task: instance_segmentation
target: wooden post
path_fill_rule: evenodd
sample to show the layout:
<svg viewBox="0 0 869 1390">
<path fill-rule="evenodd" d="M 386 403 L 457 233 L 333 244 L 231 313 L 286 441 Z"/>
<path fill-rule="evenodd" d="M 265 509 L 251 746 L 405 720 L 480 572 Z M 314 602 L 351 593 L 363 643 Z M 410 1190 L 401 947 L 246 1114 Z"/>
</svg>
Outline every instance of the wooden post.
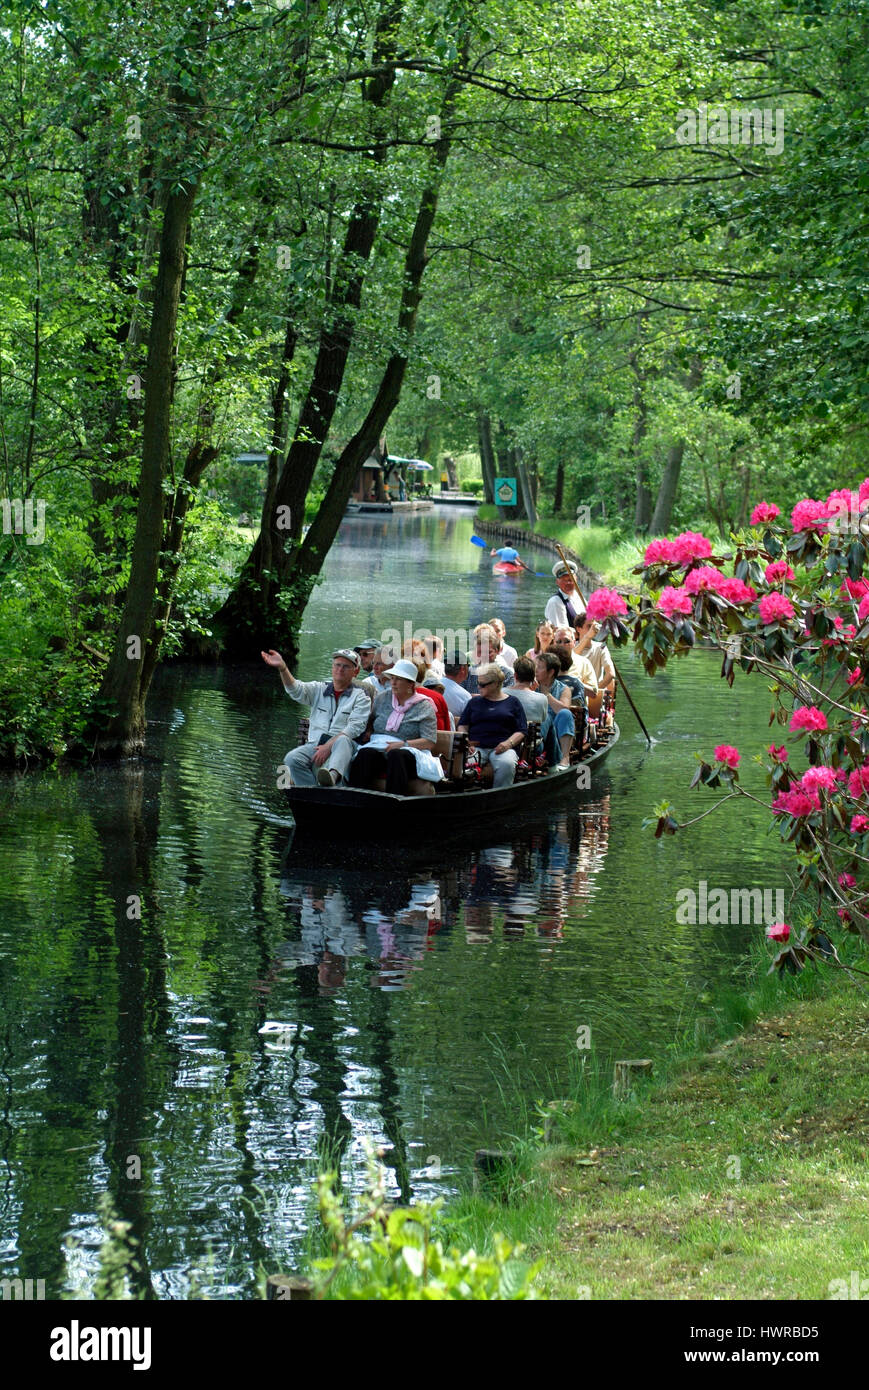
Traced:
<svg viewBox="0 0 869 1390">
<path fill-rule="evenodd" d="M 624 1099 L 629 1096 L 634 1080 L 639 1076 L 649 1076 L 653 1068 L 653 1061 L 649 1059 L 637 1059 L 633 1060 L 617 1060 L 614 1065 L 613 1096 L 618 1100 Z"/>
<path fill-rule="evenodd" d="M 547 1113 L 544 1123 L 544 1143 L 549 1144 L 556 1142 L 558 1135 L 559 1121 L 564 1119 L 568 1115 L 576 1112 L 579 1108 L 576 1101 L 566 1099 L 550 1101 L 547 1106 Z"/>
<path fill-rule="evenodd" d="M 279 1275 L 268 1276 L 266 1288 L 267 1301 L 290 1301 L 311 1300 L 313 1295 L 313 1286 L 310 1280 L 302 1278 Z"/>
<path fill-rule="evenodd" d="M 513 1155 L 505 1151 L 480 1149 L 476 1151 L 474 1157 L 474 1188 L 486 1185 L 499 1186 L 502 1199 L 506 1200 L 506 1181 L 509 1177 L 513 1162 Z"/>
</svg>

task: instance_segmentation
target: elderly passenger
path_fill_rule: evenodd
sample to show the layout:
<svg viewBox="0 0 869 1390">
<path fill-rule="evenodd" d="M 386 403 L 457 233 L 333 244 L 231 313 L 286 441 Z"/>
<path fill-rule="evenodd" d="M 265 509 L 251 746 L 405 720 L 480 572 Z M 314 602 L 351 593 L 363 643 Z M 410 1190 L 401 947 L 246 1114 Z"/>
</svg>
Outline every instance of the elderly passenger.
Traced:
<svg viewBox="0 0 869 1390">
<path fill-rule="evenodd" d="M 518 761 L 518 749 L 524 740 L 527 729 L 527 718 L 522 704 L 513 695 L 502 690 L 503 672 L 498 664 L 491 662 L 480 667 L 477 672 L 478 694 L 470 700 L 462 715 L 458 733 L 468 733 L 471 745 L 476 748 L 482 763 L 490 762 L 493 768 L 495 789 L 513 784 Z"/>
<path fill-rule="evenodd" d="M 416 689 L 417 669 L 411 661 L 403 659 L 396 662 L 385 674 L 392 682 L 391 691 L 380 695 L 374 700 L 368 731 L 368 746 L 360 748 L 349 768 L 350 786 L 363 787 L 385 775 L 387 792 L 398 795 L 409 795 L 409 780 L 418 776 L 433 782 L 443 778 L 443 770 L 431 752 L 436 747 L 437 719 L 434 702 Z"/>
<path fill-rule="evenodd" d="M 360 664 L 358 653 L 349 649 L 339 649 L 332 653 L 332 682 L 300 682 L 293 677 L 278 651 L 261 652 L 264 661 L 278 672 L 285 690 L 291 698 L 310 707 L 309 742 L 287 753 L 284 759 L 294 786 L 332 786 L 345 776 L 356 749 L 355 740 L 363 733 L 371 712 L 371 699 L 366 691 L 352 685 Z"/>
</svg>

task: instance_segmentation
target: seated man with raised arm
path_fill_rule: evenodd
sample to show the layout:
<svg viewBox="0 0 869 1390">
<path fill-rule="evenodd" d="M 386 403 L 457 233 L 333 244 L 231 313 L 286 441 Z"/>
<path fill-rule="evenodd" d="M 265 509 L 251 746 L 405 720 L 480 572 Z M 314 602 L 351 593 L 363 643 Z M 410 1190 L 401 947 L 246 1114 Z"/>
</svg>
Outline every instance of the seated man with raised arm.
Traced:
<svg viewBox="0 0 869 1390">
<path fill-rule="evenodd" d="M 369 692 L 352 684 L 360 666 L 359 655 L 351 649 L 338 649 L 332 653 L 332 681 L 299 682 L 293 677 L 280 654 L 273 650 L 261 654 L 266 664 L 277 670 L 285 690 L 290 697 L 309 707 L 309 742 L 286 753 L 285 760 L 294 786 L 332 786 L 346 777 L 350 762 L 356 750 L 355 741 L 366 728 L 372 706 Z"/>
</svg>

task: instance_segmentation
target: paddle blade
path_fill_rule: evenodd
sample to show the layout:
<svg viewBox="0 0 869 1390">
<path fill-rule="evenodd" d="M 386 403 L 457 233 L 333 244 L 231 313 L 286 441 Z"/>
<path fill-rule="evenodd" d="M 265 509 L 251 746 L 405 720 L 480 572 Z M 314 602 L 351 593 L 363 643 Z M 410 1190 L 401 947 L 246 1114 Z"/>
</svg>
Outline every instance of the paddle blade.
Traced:
<svg viewBox="0 0 869 1390">
<path fill-rule="evenodd" d="M 475 545 L 482 548 L 487 549 L 489 548 L 487 542 L 478 536 L 472 535 L 470 538 L 470 542 Z"/>
</svg>

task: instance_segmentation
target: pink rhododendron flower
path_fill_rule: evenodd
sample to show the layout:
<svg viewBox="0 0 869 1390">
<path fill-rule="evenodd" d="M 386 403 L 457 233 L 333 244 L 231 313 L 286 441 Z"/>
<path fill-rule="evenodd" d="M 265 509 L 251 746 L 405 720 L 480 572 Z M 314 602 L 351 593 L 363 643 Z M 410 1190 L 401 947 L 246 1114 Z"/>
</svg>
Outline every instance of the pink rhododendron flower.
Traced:
<svg viewBox="0 0 869 1390">
<path fill-rule="evenodd" d="M 784 764 L 788 761 L 788 749 L 783 745 L 778 747 L 771 743 L 767 750 L 772 759 L 777 762 Z"/>
<path fill-rule="evenodd" d="M 657 604 L 657 608 L 668 618 L 672 618 L 674 614 L 689 615 L 692 610 L 692 598 L 685 587 L 670 587 L 663 590 Z"/>
<path fill-rule="evenodd" d="M 859 501 L 858 494 L 847 488 L 843 488 L 832 491 L 826 500 L 826 513 L 833 523 L 832 530 L 846 530 L 850 523 L 851 516 L 859 513 Z"/>
<path fill-rule="evenodd" d="M 655 539 L 645 549 L 643 564 L 647 567 L 654 563 L 675 563 L 675 548 L 673 543 L 666 539 Z"/>
<path fill-rule="evenodd" d="M 794 532 L 822 529 L 826 528 L 827 518 L 826 503 L 815 499 L 804 499 L 796 504 L 791 515 L 792 528 Z"/>
<path fill-rule="evenodd" d="M 804 729 L 812 731 L 826 731 L 828 727 L 826 715 L 817 706 L 798 707 L 792 715 L 789 725 L 790 732 Z"/>
<path fill-rule="evenodd" d="M 860 483 L 858 491 L 858 499 L 861 506 L 864 502 L 869 501 L 869 476 Z"/>
<path fill-rule="evenodd" d="M 766 937 L 772 941 L 785 943 L 789 938 L 791 930 L 790 925 L 784 922 L 776 922 L 767 927 L 766 932 Z"/>
<path fill-rule="evenodd" d="M 869 593 L 869 581 L 862 579 L 854 581 L 847 577 L 843 583 L 842 590 L 852 598 L 857 599 L 862 598 Z"/>
<path fill-rule="evenodd" d="M 795 579 L 795 573 L 789 564 L 785 561 L 774 561 L 767 566 L 765 570 L 764 575 L 766 582 L 770 584 L 776 583 L 782 580 L 791 580 Z"/>
<path fill-rule="evenodd" d="M 681 565 L 686 565 L 692 560 L 706 558 L 712 554 L 712 546 L 710 541 L 700 533 L 686 531 L 678 535 L 673 542 L 675 562 Z"/>
<path fill-rule="evenodd" d="M 736 604 L 754 601 L 757 597 L 756 591 L 742 580 L 735 577 L 725 577 L 719 586 L 718 593 L 731 603 Z"/>
<path fill-rule="evenodd" d="M 863 814 L 857 814 L 852 817 L 849 829 L 851 834 L 861 834 L 866 832 L 869 827 L 869 817 Z"/>
<path fill-rule="evenodd" d="M 865 796 L 869 790 L 869 764 L 865 764 L 859 768 L 852 771 L 849 776 L 848 781 L 848 788 L 850 796 L 855 799 Z"/>
<path fill-rule="evenodd" d="M 863 623 L 869 615 L 869 595 L 865 595 L 861 600 L 858 609 L 858 622 Z"/>
<path fill-rule="evenodd" d="M 791 600 L 785 595 L 776 590 L 763 596 L 759 604 L 759 615 L 762 623 L 767 624 L 789 620 L 795 616 L 795 609 Z"/>
<path fill-rule="evenodd" d="M 761 502 L 756 505 L 751 514 L 750 519 L 750 525 L 758 525 L 770 523 L 781 514 L 778 505 Z"/>
<path fill-rule="evenodd" d="M 856 878 L 854 874 L 849 872 L 844 872 L 838 876 L 838 884 L 843 887 L 850 888 L 856 887 Z"/>
<path fill-rule="evenodd" d="M 690 593 L 695 594 L 702 592 L 718 592 L 721 584 L 725 579 L 723 573 L 713 566 L 703 566 L 692 570 L 686 576 L 684 588 Z"/>
<path fill-rule="evenodd" d="M 837 784 L 845 779 L 846 773 L 841 769 L 835 769 L 825 766 L 812 766 L 801 777 L 799 784 L 800 789 L 809 794 L 815 793 L 820 787 L 830 791 L 836 790 Z"/>
<path fill-rule="evenodd" d="M 779 793 L 772 805 L 773 814 L 786 814 L 796 817 L 806 816 L 819 809 L 819 800 L 816 793 L 808 793 L 798 789 Z"/>
<path fill-rule="evenodd" d="M 624 598 L 614 589 L 601 588 L 592 592 L 589 597 L 586 609 L 588 621 L 602 621 L 611 617 L 620 617 L 627 614 L 628 610 Z"/>
<path fill-rule="evenodd" d="M 847 683 L 852 686 L 857 684 L 863 680 L 863 674 L 861 668 L 857 666 L 848 676 Z"/>
<path fill-rule="evenodd" d="M 717 760 L 734 769 L 736 768 L 740 760 L 741 756 L 735 746 L 729 745 L 719 745 L 714 748 L 714 755 Z"/>
</svg>

